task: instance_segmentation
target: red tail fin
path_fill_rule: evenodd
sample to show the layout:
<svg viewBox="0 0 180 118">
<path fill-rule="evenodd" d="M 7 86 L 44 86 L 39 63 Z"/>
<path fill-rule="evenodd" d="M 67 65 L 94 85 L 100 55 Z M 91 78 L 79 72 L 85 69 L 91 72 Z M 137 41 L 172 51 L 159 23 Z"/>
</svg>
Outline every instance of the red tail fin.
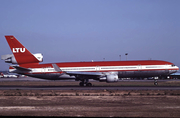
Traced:
<svg viewBox="0 0 180 118">
<path fill-rule="evenodd" d="M 19 65 L 21 64 L 34 63 L 39 63 L 40 61 L 32 54 L 17 40 L 14 36 L 5 36 L 6 39 L 9 45 L 12 52 L 15 57 L 16 60 Z"/>
</svg>

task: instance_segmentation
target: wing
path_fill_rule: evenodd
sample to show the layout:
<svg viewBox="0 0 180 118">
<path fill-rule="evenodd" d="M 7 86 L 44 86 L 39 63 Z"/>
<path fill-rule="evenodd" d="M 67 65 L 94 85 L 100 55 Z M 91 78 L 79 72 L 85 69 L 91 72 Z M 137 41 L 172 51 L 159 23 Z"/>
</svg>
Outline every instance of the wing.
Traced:
<svg viewBox="0 0 180 118">
<path fill-rule="evenodd" d="M 55 70 L 55 71 L 59 72 L 63 72 L 56 64 L 52 64 L 52 65 Z"/>
<path fill-rule="evenodd" d="M 67 71 L 64 73 L 71 75 L 81 75 L 94 76 L 100 76 L 105 75 L 99 72 L 86 72 L 72 71 Z"/>
<path fill-rule="evenodd" d="M 60 72 L 66 73 L 67 74 L 71 76 L 81 77 L 79 76 L 83 77 L 82 76 L 87 78 L 91 78 L 91 77 L 95 78 L 99 78 L 104 76 L 106 75 L 100 72 L 86 72 L 72 71 L 62 71 L 56 64 L 52 64 L 52 65 L 55 70 L 55 71 Z"/>
</svg>

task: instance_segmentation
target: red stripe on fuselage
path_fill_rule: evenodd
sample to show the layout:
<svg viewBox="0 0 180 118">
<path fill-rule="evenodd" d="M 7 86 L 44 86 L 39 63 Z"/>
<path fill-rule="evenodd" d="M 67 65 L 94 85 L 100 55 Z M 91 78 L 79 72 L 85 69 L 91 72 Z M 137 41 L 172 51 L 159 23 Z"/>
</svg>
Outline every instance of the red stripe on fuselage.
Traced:
<svg viewBox="0 0 180 118">
<path fill-rule="evenodd" d="M 143 61 L 110 61 L 94 62 L 68 62 L 60 63 L 56 63 L 60 68 L 63 67 L 87 67 L 102 66 L 127 66 L 142 65 L 170 65 L 174 64 L 166 61 L 152 60 L 145 60 Z M 52 67 L 53 69 L 52 63 L 47 63 L 49 64 L 24 64 L 20 65 L 21 67 L 30 68 L 41 68 Z"/>
</svg>

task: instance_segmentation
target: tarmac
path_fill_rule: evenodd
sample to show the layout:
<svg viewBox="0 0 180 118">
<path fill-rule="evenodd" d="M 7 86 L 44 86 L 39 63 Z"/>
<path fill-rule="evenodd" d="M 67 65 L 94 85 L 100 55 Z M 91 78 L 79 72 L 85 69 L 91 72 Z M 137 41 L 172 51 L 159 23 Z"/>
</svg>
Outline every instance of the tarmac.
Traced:
<svg viewBox="0 0 180 118">
<path fill-rule="evenodd" d="M 52 81 L 33 78 L 28 77 L 26 78 L 0 78 L 0 116 L 46 116 L 75 117 L 172 117 L 180 117 L 180 90 L 179 92 L 180 80 L 158 80 L 158 86 L 153 86 L 154 80 L 121 80 L 116 83 L 109 83 L 94 81 L 89 81 L 94 85 L 91 87 L 79 87 L 79 81 L 71 81 L 73 80 L 65 81 Z"/>
<path fill-rule="evenodd" d="M 18 89 L 23 90 L 105 90 L 103 89 L 110 90 L 180 90 L 180 80 L 167 80 L 169 79 L 163 80 L 158 80 L 159 85 L 157 86 L 153 86 L 154 80 L 119 80 L 119 82 L 113 83 L 100 82 L 92 80 L 90 82 L 94 85 L 90 87 L 89 87 L 84 86 L 84 87 L 79 86 L 79 81 L 71 80 L 55 80 L 57 81 L 52 80 L 48 80 L 40 79 L 29 77 L 22 77 L 18 78 L 0 78 L 0 90 L 14 90 Z"/>
</svg>

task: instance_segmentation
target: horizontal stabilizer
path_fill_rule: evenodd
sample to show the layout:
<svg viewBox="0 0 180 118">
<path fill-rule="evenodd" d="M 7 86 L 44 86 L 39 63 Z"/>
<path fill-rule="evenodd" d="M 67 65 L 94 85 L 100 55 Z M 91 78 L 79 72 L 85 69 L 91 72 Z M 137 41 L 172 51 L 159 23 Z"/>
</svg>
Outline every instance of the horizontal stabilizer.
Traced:
<svg viewBox="0 0 180 118">
<path fill-rule="evenodd" d="M 23 72 L 25 71 L 28 72 L 32 70 L 30 69 L 18 66 L 10 66 L 16 69 L 17 71 L 21 72 L 22 71 Z"/>
</svg>

